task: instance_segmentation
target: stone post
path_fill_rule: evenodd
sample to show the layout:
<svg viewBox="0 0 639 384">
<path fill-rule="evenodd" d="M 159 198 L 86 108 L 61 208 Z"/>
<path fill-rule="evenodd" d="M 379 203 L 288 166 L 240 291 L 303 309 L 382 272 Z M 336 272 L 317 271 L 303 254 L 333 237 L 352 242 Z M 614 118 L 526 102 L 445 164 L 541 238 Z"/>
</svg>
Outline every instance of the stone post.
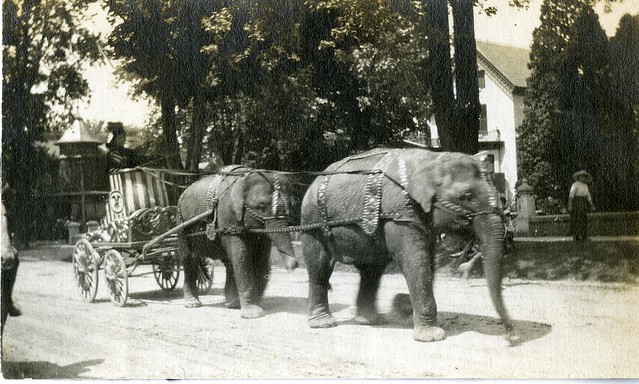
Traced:
<svg viewBox="0 0 639 384">
<path fill-rule="evenodd" d="M 67 226 L 68 230 L 68 244 L 76 244 L 74 243 L 78 240 L 80 225 L 80 223 L 76 222 L 69 222 Z"/>
<path fill-rule="evenodd" d="M 528 184 L 526 179 L 522 179 L 522 183 L 517 189 L 518 196 L 517 203 L 517 216 L 515 222 L 517 235 L 529 235 L 530 229 L 529 221 L 531 217 L 536 215 L 535 200 L 533 194 L 534 188 Z"/>
</svg>

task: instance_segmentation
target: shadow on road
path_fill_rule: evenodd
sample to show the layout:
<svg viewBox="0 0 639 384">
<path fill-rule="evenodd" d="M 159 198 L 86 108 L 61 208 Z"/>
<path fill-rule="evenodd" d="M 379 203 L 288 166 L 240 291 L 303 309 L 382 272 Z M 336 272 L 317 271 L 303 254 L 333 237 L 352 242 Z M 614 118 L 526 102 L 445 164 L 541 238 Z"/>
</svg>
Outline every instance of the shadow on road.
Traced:
<svg viewBox="0 0 639 384">
<path fill-rule="evenodd" d="M 306 315 L 308 312 L 307 304 L 308 300 L 306 297 L 296 297 L 274 296 L 265 296 L 262 300 L 263 308 L 269 313 L 280 313 L 301 314 Z M 348 307 L 348 305 L 338 304 L 331 304 L 331 311 L 336 312 L 340 311 Z"/>
<path fill-rule="evenodd" d="M 171 291 L 167 291 L 159 289 L 150 291 L 137 292 L 129 293 L 129 298 L 133 299 L 151 301 L 159 301 L 178 300 L 183 299 L 184 295 L 182 288 L 177 288 Z M 223 288 L 211 288 L 206 294 L 200 296 L 211 295 L 223 295 Z"/>
<path fill-rule="evenodd" d="M 499 318 L 454 312 L 438 312 L 438 325 L 445 330 L 447 338 L 454 337 L 467 332 L 475 332 L 487 335 L 500 336 L 505 334 L 505 329 Z M 551 332 L 552 328 L 551 324 L 521 320 L 512 320 L 520 339 L 513 345 L 520 345 L 524 343 L 544 337 Z M 386 315 L 387 322 L 376 327 L 385 328 L 413 328 L 412 314 L 408 316 L 402 316 L 396 313 L 391 313 Z"/>
<path fill-rule="evenodd" d="M 448 337 L 452 337 L 467 332 L 472 331 L 487 335 L 504 335 L 505 331 L 500 319 L 492 317 L 482 316 L 462 313 L 448 312 L 440 312 L 438 315 L 441 326 L 445 329 Z M 553 327 L 550 324 L 521 320 L 513 320 L 513 323 L 520 337 L 519 344 L 538 339 L 550 333 Z"/>
<path fill-rule="evenodd" d="M 56 364 L 44 361 L 26 362 L 2 361 L 2 375 L 4 379 L 62 379 L 79 378 L 81 374 L 85 373 L 89 371 L 88 367 L 98 365 L 105 361 L 102 359 L 96 359 L 79 362 L 65 366 L 60 366 Z"/>
</svg>

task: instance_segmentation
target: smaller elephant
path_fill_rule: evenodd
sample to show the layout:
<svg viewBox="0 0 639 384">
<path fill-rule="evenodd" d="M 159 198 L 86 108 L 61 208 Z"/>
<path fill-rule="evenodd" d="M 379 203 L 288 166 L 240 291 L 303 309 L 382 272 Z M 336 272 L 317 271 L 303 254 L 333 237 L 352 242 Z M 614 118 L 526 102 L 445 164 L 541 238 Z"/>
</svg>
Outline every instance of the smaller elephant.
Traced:
<svg viewBox="0 0 639 384">
<path fill-rule="evenodd" d="M 255 318 L 263 316 L 264 312 L 260 305 L 261 298 L 266 288 L 270 272 L 270 252 L 272 244 L 277 248 L 288 270 L 296 269 L 298 263 L 294 256 L 290 234 L 287 230 L 290 213 L 290 194 L 289 182 L 283 176 L 273 172 L 257 170 L 242 166 L 227 166 L 214 175 L 205 177 L 190 185 L 182 194 L 178 203 L 179 214 L 183 222 L 210 211 L 210 216 L 178 232 L 178 245 L 185 273 L 184 295 L 187 308 L 202 306 L 198 296 L 197 283 L 198 267 L 203 257 L 222 260 L 226 268 L 226 281 L 225 288 L 226 306 L 230 308 L 241 308 L 241 317 L 246 318 Z"/>
</svg>

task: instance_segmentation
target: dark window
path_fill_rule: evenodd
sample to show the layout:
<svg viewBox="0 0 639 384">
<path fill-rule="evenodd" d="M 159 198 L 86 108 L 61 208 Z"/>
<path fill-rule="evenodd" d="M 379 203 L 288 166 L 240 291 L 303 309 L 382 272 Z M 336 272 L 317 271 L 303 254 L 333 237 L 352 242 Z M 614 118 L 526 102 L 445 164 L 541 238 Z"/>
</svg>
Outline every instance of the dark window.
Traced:
<svg viewBox="0 0 639 384">
<path fill-rule="evenodd" d="M 487 126 L 488 128 L 487 119 L 487 109 L 485 104 L 481 104 L 480 121 L 480 126 L 479 128 L 480 132 L 487 132 Z"/>
<path fill-rule="evenodd" d="M 483 70 L 478 70 L 478 85 L 480 90 L 485 88 L 485 71 Z"/>
</svg>

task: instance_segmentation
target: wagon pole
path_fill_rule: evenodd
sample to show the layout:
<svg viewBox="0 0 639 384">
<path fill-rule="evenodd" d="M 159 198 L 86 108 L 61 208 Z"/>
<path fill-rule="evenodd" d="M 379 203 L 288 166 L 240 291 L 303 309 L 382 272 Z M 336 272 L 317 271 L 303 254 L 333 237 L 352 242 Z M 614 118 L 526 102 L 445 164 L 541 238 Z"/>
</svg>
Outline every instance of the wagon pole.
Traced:
<svg viewBox="0 0 639 384">
<path fill-rule="evenodd" d="M 177 233 L 186 227 L 191 225 L 209 216 L 214 212 L 211 211 L 206 211 L 184 222 L 179 224 L 168 231 L 154 238 L 150 241 L 145 244 L 142 249 L 142 259 L 144 259 L 149 249 L 163 240 L 172 235 Z"/>
</svg>

